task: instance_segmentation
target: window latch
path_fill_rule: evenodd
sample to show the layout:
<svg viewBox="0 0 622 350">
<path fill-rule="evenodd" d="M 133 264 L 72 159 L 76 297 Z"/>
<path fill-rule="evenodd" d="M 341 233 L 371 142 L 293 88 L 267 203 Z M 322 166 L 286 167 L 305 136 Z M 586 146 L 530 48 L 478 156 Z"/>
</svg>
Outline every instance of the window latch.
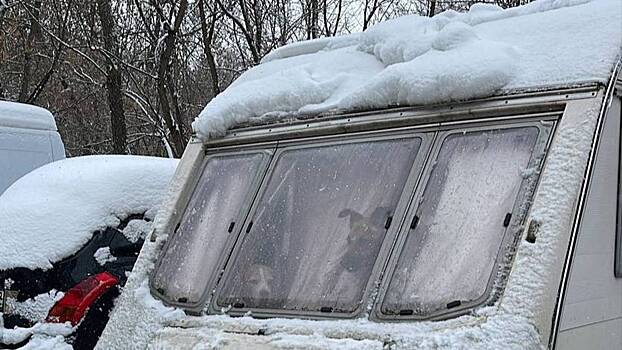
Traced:
<svg viewBox="0 0 622 350">
<path fill-rule="evenodd" d="M 392 216 L 388 216 L 385 222 L 385 226 L 384 226 L 387 231 L 390 227 L 392 222 L 393 217 Z"/>
<path fill-rule="evenodd" d="M 507 213 L 505 216 L 503 224 L 504 227 L 508 227 L 510 223 L 512 216 L 512 214 L 511 213 Z"/>
<path fill-rule="evenodd" d="M 410 225 L 410 229 L 413 230 L 415 229 L 418 224 L 419 220 L 419 217 L 416 215 L 415 215 L 412 220 Z"/>
</svg>

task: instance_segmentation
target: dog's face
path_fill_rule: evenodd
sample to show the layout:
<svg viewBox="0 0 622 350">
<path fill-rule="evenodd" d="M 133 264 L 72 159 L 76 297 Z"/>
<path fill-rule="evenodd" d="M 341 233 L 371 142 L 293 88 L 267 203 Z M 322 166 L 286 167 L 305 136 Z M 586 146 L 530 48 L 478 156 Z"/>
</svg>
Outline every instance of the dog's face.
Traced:
<svg viewBox="0 0 622 350">
<path fill-rule="evenodd" d="M 370 216 L 366 217 L 351 209 L 345 209 L 339 213 L 338 217 L 349 217 L 349 224 L 350 228 L 347 239 L 349 244 L 361 241 L 374 239 L 377 234 L 384 231 L 380 225 L 382 222 L 382 214 L 375 213 Z"/>
<path fill-rule="evenodd" d="M 273 269 L 271 267 L 261 264 L 254 264 L 249 266 L 244 275 L 245 294 L 248 298 L 257 300 L 258 299 L 265 299 L 274 297 L 273 293 L 274 279 Z"/>
<path fill-rule="evenodd" d="M 348 217 L 350 229 L 346 238 L 347 245 L 344 248 L 340 263 L 341 266 L 350 272 L 358 271 L 376 254 L 381 242 L 380 237 L 385 231 L 381 225 L 388 214 L 385 208 L 378 208 L 369 216 L 365 216 L 353 210 L 349 209 L 342 210 L 339 214 L 339 217 Z"/>
</svg>

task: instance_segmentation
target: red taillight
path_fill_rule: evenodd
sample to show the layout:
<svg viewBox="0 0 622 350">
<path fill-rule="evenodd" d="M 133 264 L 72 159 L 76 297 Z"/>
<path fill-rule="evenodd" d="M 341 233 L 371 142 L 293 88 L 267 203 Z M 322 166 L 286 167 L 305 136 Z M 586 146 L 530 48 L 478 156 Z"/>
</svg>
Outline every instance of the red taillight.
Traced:
<svg viewBox="0 0 622 350">
<path fill-rule="evenodd" d="M 70 322 L 74 326 L 78 324 L 90 306 L 103 294 L 109 289 L 118 283 L 118 278 L 107 272 L 103 272 L 85 279 L 69 290 L 64 295 L 50 310 L 46 319 L 47 322 L 61 323 Z"/>
</svg>

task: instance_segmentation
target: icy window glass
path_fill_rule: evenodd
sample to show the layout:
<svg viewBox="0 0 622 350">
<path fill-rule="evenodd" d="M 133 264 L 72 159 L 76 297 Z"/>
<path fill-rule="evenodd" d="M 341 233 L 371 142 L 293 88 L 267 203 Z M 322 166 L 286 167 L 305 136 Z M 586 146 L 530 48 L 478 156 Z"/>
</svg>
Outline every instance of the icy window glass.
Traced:
<svg viewBox="0 0 622 350">
<path fill-rule="evenodd" d="M 217 304 L 222 307 L 230 306 L 252 308 L 336 312 L 353 312 L 361 300 L 386 232 L 387 219 L 392 216 L 402 192 L 421 142 L 419 138 L 334 145 L 285 151 L 278 160 L 267 187 L 258 204 L 250 231 L 244 240 L 217 299 Z"/>
<path fill-rule="evenodd" d="M 516 198 L 523 178 L 521 173 L 528 165 L 538 134 L 538 129 L 532 127 L 500 130 L 471 132 L 450 135 L 444 140 L 427 184 L 416 216 L 410 230 L 382 305 L 383 314 L 422 315 L 458 306 L 467 301 L 475 301 L 485 294 Z"/>
<path fill-rule="evenodd" d="M 231 225 L 240 224 L 235 222 L 245 200 L 250 194 L 251 186 L 265 156 L 266 155 L 257 153 L 246 155 L 210 158 L 207 163 L 184 213 L 178 229 L 167 249 L 161 257 L 161 263 L 154 277 L 154 286 L 159 292 L 172 300 L 191 304 L 199 302 L 227 241 Z"/>
</svg>

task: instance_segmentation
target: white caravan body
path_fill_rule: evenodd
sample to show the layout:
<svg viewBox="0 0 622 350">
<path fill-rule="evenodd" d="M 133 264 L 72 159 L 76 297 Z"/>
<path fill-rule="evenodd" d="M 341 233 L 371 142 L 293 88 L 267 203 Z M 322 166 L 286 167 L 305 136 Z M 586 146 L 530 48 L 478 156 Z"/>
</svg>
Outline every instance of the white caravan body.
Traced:
<svg viewBox="0 0 622 350">
<path fill-rule="evenodd" d="M 452 51 L 430 50 L 434 58 L 425 65 L 427 52 L 409 62 L 387 64 L 369 83 L 359 67 L 372 57 L 397 60 L 413 53 L 404 49 L 399 59 L 387 53 L 390 48 L 408 48 L 409 40 L 372 41 L 401 33 L 372 29 L 356 36 L 297 44 L 274 51 L 263 63 L 244 74 L 228 90 L 211 101 L 193 125 L 197 134 L 188 144 L 151 233 L 96 348 L 111 349 L 622 349 L 622 165 L 620 51 L 622 44 L 622 5 L 617 1 L 540 1 L 506 12 L 479 6 L 466 19 L 451 13 L 442 18 L 446 29 L 454 18 L 463 18 L 454 27 L 461 33 L 468 22 L 480 38 L 510 39 L 522 56 L 515 74 L 503 87 L 482 93 L 502 76 L 487 73 L 501 67 L 482 67 L 479 55 L 462 52 L 451 67 L 441 63 Z M 326 60 L 348 56 L 331 66 Z M 387 24 L 409 30 L 398 21 Z"/>
<path fill-rule="evenodd" d="M 44 108 L 19 103 L 0 101 L 0 194 L 14 182 L 22 176 L 38 167 L 53 161 L 65 158 L 65 152 L 63 143 L 59 134 L 52 114 Z"/>
</svg>

